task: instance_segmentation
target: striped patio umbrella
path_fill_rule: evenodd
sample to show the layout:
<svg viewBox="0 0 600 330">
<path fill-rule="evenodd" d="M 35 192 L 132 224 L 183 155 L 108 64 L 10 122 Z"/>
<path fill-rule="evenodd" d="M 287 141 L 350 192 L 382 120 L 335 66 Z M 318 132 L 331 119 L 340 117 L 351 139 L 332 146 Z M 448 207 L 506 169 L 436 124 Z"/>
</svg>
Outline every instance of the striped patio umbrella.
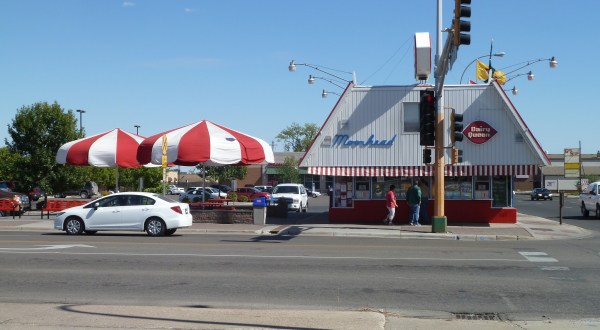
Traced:
<svg viewBox="0 0 600 330">
<path fill-rule="evenodd" d="M 137 157 L 138 162 L 145 163 L 162 164 L 163 148 L 166 152 L 166 163 L 171 164 L 189 166 L 193 166 L 201 164 L 208 166 L 237 165 L 245 165 L 267 163 L 274 163 L 274 156 L 271 146 L 262 140 L 205 120 L 192 124 L 154 135 L 143 140 L 138 148 Z"/>
<path fill-rule="evenodd" d="M 98 134 L 66 143 L 60 147 L 56 154 L 56 163 L 80 166 L 111 167 L 116 167 L 116 190 L 119 191 L 118 178 L 118 167 L 135 168 L 141 166 L 136 157 L 137 150 L 144 137 L 133 134 L 117 128 L 110 131 Z"/>
</svg>

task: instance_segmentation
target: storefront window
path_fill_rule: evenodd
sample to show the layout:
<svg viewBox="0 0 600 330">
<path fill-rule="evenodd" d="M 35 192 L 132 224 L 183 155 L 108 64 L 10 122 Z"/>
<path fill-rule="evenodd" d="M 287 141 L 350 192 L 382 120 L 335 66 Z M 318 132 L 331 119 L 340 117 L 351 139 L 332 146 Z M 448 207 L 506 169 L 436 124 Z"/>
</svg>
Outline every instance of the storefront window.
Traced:
<svg viewBox="0 0 600 330">
<path fill-rule="evenodd" d="M 372 190 L 372 199 L 385 199 L 385 196 L 386 190 L 384 186 L 385 185 L 385 181 L 384 177 L 375 177 L 373 178 L 372 179 L 372 185 L 373 189 Z"/>
<path fill-rule="evenodd" d="M 391 185 L 395 185 L 396 189 L 395 188 L 396 196 L 397 200 L 405 199 L 406 194 L 406 190 L 410 187 L 410 183 L 408 183 L 408 186 L 403 188 L 403 179 L 396 177 L 378 177 L 373 184 L 373 195 L 372 199 L 385 199 L 385 196 Z"/>
<path fill-rule="evenodd" d="M 490 178 L 486 176 L 479 176 L 475 178 L 475 193 L 474 198 L 477 199 L 490 199 Z"/>
<path fill-rule="evenodd" d="M 472 177 L 445 177 L 445 199 L 461 199 L 463 200 L 468 199 L 472 199 Z"/>
<path fill-rule="evenodd" d="M 353 192 L 354 190 L 352 177 L 336 177 L 334 185 L 334 207 L 353 207 Z"/>
<path fill-rule="evenodd" d="M 511 199 L 508 195 L 513 193 L 511 193 L 509 177 L 505 176 L 493 176 L 492 179 L 492 196 L 493 200 L 492 207 L 508 207 L 512 205 L 510 203 Z"/>
<path fill-rule="evenodd" d="M 369 199 L 370 197 L 370 185 L 371 187 L 370 177 L 356 177 L 355 180 L 354 198 L 357 199 Z"/>
</svg>

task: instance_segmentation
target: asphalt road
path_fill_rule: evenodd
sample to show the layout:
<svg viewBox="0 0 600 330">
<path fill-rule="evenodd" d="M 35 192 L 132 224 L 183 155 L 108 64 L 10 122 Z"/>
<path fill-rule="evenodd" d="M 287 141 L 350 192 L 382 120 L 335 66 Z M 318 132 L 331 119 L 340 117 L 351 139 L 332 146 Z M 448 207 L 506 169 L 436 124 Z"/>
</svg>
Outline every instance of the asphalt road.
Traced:
<svg viewBox="0 0 600 330">
<path fill-rule="evenodd" d="M 58 233 L 1 232 L 0 237 L 0 302 L 192 306 L 199 308 L 270 308 L 342 310 L 355 309 L 377 309 L 395 311 L 443 311 L 455 313 L 491 313 L 512 319 L 576 319 L 598 316 L 597 307 L 600 303 L 599 244 L 594 240 L 541 242 L 537 241 L 481 241 L 477 242 L 294 236 L 245 236 L 191 235 L 151 238 L 143 234 L 98 234 L 94 236 L 68 236 Z"/>
<path fill-rule="evenodd" d="M 529 194 L 515 194 L 515 206 L 518 212 L 530 215 L 533 215 L 553 220 L 559 222 L 561 213 L 559 199 L 555 194 L 553 200 L 547 200 L 531 201 Z M 562 209 L 562 222 L 584 228 L 600 232 L 600 220 L 593 217 L 584 218 L 581 213 L 580 208 L 580 203 L 578 198 L 574 196 L 567 196 L 564 200 L 564 205 Z"/>
</svg>

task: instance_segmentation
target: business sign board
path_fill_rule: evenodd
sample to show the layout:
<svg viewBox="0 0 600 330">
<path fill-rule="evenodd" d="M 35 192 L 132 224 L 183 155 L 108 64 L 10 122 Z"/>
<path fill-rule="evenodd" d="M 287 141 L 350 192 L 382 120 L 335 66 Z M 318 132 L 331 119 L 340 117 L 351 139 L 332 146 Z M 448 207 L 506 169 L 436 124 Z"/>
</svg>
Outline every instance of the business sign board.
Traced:
<svg viewBox="0 0 600 330">
<path fill-rule="evenodd" d="M 497 132 L 492 126 L 487 123 L 483 121 L 475 121 L 470 124 L 463 130 L 463 134 L 472 142 L 476 144 L 481 144 L 485 143 L 491 139 Z"/>
<path fill-rule="evenodd" d="M 564 171 L 565 177 L 580 177 L 580 148 L 564 148 Z"/>
</svg>

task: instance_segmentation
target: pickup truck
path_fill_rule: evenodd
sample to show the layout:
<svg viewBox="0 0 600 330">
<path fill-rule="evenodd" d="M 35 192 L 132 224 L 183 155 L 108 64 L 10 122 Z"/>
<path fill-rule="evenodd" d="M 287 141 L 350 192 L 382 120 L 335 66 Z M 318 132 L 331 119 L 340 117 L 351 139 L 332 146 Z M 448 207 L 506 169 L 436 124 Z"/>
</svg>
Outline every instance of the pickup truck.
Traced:
<svg viewBox="0 0 600 330">
<path fill-rule="evenodd" d="M 583 216 L 588 217 L 591 211 L 595 212 L 595 217 L 600 219 L 600 181 L 598 182 L 594 182 L 589 184 L 585 190 L 580 194 L 581 210 Z"/>
</svg>

